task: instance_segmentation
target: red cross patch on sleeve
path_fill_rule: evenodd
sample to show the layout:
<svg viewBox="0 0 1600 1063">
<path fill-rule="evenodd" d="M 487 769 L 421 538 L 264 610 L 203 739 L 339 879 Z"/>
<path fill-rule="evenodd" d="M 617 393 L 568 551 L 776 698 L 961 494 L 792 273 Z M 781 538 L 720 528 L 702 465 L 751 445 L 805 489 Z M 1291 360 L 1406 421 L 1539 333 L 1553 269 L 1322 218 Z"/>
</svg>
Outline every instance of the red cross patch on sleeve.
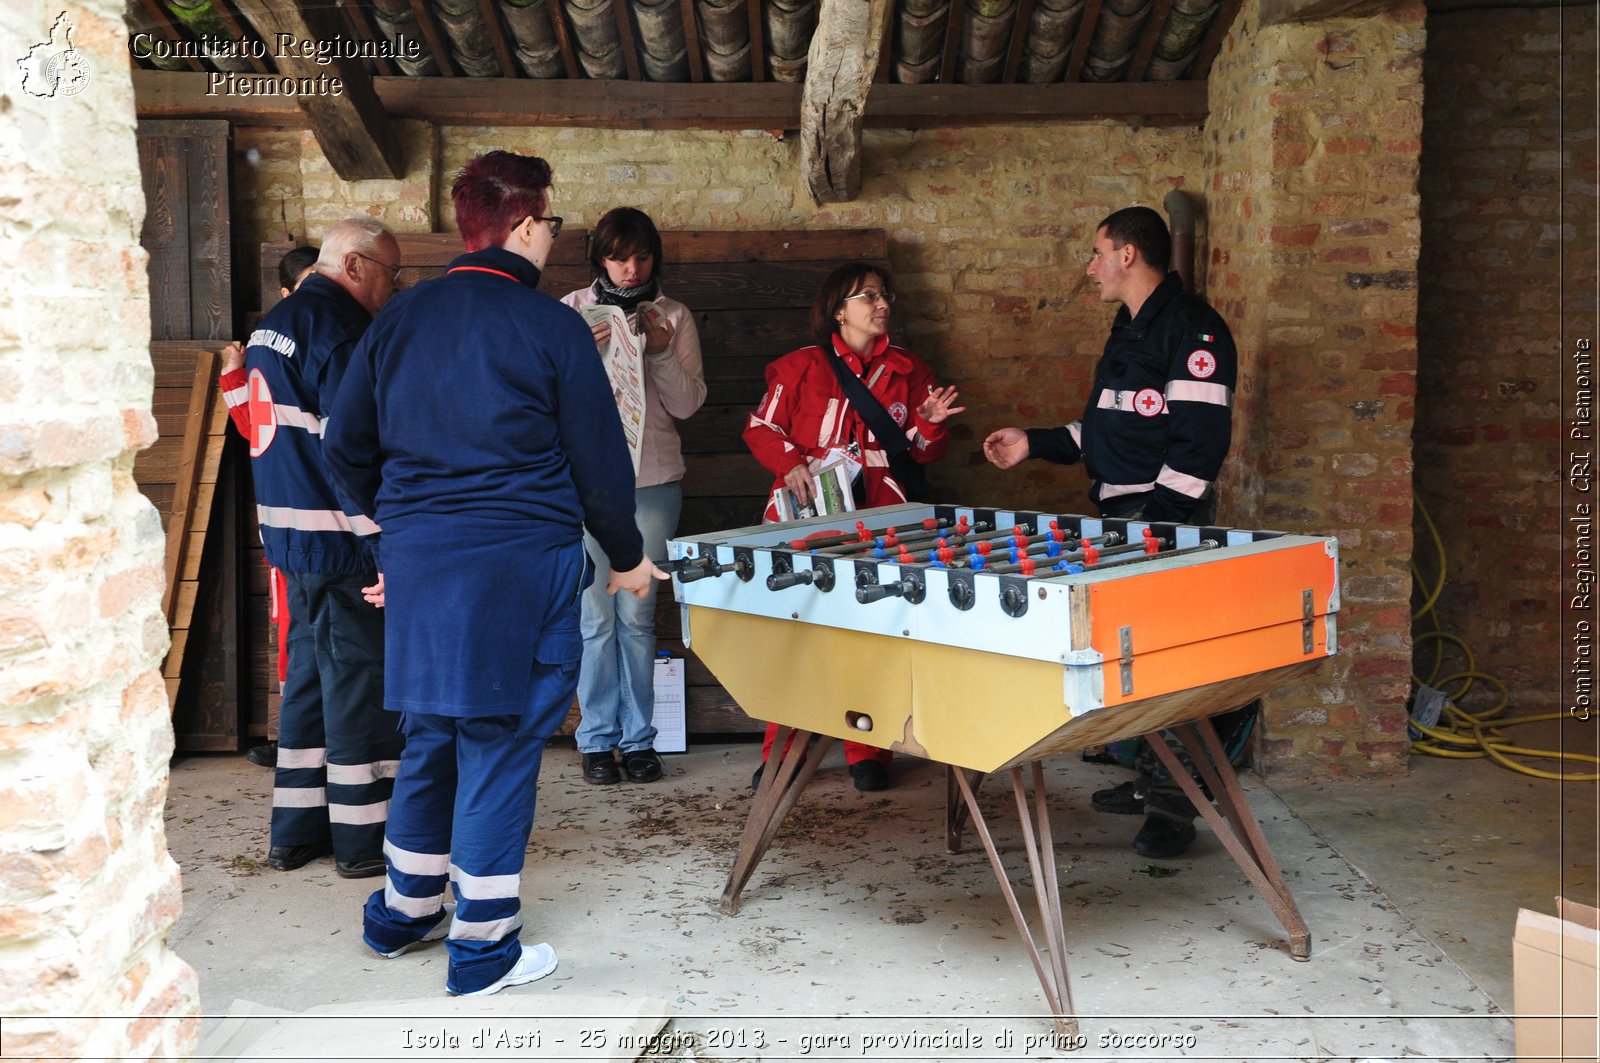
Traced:
<svg viewBox="0 0 1600 1063">
<path fill-rule="evenodd" d="M 1188 370 L 1192 376 L 1198 379 L 1204 379 L 1210 377 L 1216 371 L 1217 365 L 1215 358 L 1211 351 L 1204 349 L 1198 349 L 1189 354 L 1186 365 Z"/>
</svg>

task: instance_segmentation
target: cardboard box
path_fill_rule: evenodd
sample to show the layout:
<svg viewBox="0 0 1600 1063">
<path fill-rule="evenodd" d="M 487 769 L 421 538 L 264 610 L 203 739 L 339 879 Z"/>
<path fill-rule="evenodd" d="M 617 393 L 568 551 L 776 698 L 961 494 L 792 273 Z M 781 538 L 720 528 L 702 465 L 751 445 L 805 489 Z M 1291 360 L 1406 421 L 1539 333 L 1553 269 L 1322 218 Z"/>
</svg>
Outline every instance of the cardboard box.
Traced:
<svg viewBox="0 0 1600 1063">
<path fill-rule="evenodd" d="M 1518 913 L 1513 949 L 1516 1053 L 1520 1060 L 1594 1061 L 1600 1053 L 1600 928 L 1600 910 L 1557 897 L 1555 917 L 1521 908 Z"/>
</svg>

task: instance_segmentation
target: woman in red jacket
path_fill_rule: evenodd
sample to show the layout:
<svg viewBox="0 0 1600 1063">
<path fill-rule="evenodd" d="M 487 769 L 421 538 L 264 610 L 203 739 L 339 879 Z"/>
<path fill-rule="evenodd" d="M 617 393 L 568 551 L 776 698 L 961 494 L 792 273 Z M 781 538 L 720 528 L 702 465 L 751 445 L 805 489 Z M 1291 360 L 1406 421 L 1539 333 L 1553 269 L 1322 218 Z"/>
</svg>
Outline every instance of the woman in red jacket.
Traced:
<svg viewBox="0 0 1600 1063">
<path fill-rule="evenodd" d="M 859 509 L 921 500 L 922 467 L 941 458 L 950 447 L 945 421 L 966 408 L 956 405 L 957 389 L 936 386 L 932 370 L 920 357 L 889 342 L 888 321 L 894 294 L 888 269 L 857 261 L 837 268 L 826 278 L 811 309 L 810 328 L 818 343 L 786 354 L 767 366 L 766 391 L 742 435 L 752 454 L 776 477 L 765 520 L 777 520 L 777 491 L 787 488 L 802 506 L 813 500 L 813 473 L 837 461 L 852 462 L 854 502 Z M 889 751 L 847 741 L 843 746 L 856 789 L 875 792 L 888 786 Z M 840 370 L 857 378 L 904 434 L 904 442 L 879 440 L 844 390 Z M 770 724 L 762 751 L 764 765 L 778 727 Z"/>
</svg>

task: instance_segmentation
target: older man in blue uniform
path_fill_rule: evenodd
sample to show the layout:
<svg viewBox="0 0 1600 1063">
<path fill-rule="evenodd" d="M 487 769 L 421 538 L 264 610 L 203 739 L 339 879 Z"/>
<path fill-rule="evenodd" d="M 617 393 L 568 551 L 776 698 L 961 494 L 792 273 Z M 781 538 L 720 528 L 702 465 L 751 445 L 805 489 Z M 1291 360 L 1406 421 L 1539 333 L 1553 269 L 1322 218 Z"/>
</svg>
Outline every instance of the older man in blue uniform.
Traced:
<svg viewBox="0 0 1600 1063">
<path fill-rule="evenodd" d="M 390 794 L 402 743 L 396 715 L 383 708 L 383 618 L 362 596 L 377 573 L 373 523 L 345 501 L 330 481 L 323 453 L 323 425 L 355 345 L 395 289 L 400 251 L 391 232 L 372 219 L 351 219 L 335 225 L 326 236 L 312 274 L 265 315 L 249 339 L 245 350 L 253 480 L 266 559 L 285 574 L 289 608 L 289 664 L 282 695 L 268 865 L 290 871 L 331 852 L 339 875 L 352 879 L 383 873 L 382 844 Z"/>
<path fill-rule="evenodd" d="M 618 413 L 589 328 L 576 312 L 534 289 L 562 220 L 549 214 L 550 167 L 542 159 L 494 151 L 467 164 L 451 190 L 466 248 L 442 276 L 396 298 L 362 341 L 341 391 L 325 438 L 333 472 L 365 513 L 382 523 L 384 572 L 371 594 L 387 606 L 387 703 L 403 712 L 407 745 L 396 785 L 385 849 L 389 876 L 364 909 L 364 941 L 387 958 L 447 935 L 447 992 L 478 996 L 542 978 L 556 969 L 557 955 L 548 943 L 523 946 L 520 876 L 535 809 L 537 779 L 544 746 L 573 702 L 581 653 L 578 603 L 593 574 L 581 537 L 586 525 L 612 565 L 610 588 L 643 596 L 653 578 L 667 579 L 645 556 L 634 513 L 633 471 Z M 453 919 L 443 897 L 454 884 Z"/>
</svg>

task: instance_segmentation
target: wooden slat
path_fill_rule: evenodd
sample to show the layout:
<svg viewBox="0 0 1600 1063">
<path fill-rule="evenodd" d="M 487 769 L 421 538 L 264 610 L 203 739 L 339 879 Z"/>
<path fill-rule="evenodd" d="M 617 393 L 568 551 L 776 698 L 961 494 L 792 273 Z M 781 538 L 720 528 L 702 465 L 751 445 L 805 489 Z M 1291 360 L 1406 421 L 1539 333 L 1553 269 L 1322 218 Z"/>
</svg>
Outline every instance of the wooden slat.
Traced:
<svg viewBox="0 0 1600 1063">
<path fill-rule="evenodd" d="M 188 169 L 183 160 L 180 138 L 166 135 L 166 122 L 140 123 L 137 145 L 146 204 L 141 243 L 148 255 L 147 271 L 151 296 L 151 332 L 154 339 L 167 340 L 183 336 L 188 330 L 189 273 L 192 265 L 189 254 Z"/>
<path fill-rule="evenodd" d="M 694 83 L 702 83 L 706 81 L 704 59 L 701 48 L 697 16 L 695 10 L 695 0 L 679 0 L 679 6 L 690 71 L 690 80 Z M 554 3 L 558 0 L 547 0 L 547 3 Z"/>
<path fill-rule="evenodd" d="M 231 338 L 233 314 L 228 179 L 230 138 L 225 123 L 217 123 L 219 135 L 185 140 L 188 168 L 189 255 L 191 259 L 188 338 L 226 341 Z"/>
<path fill-rule="evenodd" d="M 353 0 L 338 4 L 353 35 L 357 41 L 379 43 L 386 41 L 374 24 L 364 3 Z M 377 53 L 373 61 L 380 76 L 393 76 L 399 72 L 398 66 L 383 54 L 384 49 L 373 49 Z"/>
<path fill-rule="evenodd" d="M 216 391 L 214 382 L 218 364 L 216 352 L 196 349 L 191 374 L 191 397 L 183 431 L 182 457 L 174 478 L 174 493 L 166 530 L 165 582 L 162 604 L 163 611 L 171 625 L 174 615 L 173 607 L 183 552 L 187 546 L 200 470 L 203 464 L 202 455 Z"/>
<path fill-rule="evenodd" d="M 1079 21 L 1076 37 L 1069 62 L 1062 80 L 1067 83 L 1075 83 L 1079 81 L 1088 50 L 1098 24 L 1102 8 L 1102 0 L 1087 0 L 1083 14 Z"/>
<path fill-rule="evenodd" d="M 733 84 L 639 83 L 618 80 L 524 79 L 505 83 L 486 93 L 480 79 L 394 78 L 374 78 L 379 97 L 390 117 L 415 119 L 446 125 L 533 126 L 625 129 L 798 130 L 802 85 L 792 83 Z M 1206 86 L 1187 81 L 1126 84 L 877 85 L 868 100 L 865 125 L 875 128 L 948 128 L 984 124 L 1144 119 L 1150 125 L 1203 125 L 1207 112 Z M 307 120 L 294 103 L 281 97 L 207 96 L 205 75 L 139 70 L 132 72 L 140 118 L 209 117 L 278 128 L 307 128 Z"/>
<path fill-rule="evenodd" d="M 566 20 L 564 0 L 546 0 L 546 7 L 563 61 L 566 80 L 576 80 L 583 76 L 580 65 L 577 60 L 571 40 L 571 34 Z"/>
<path fill-rule="evenodd" d="M 939 84 L 949 85 L 954 83 L 960 51 L 961 38 L 967 6 L 967 0 L 949 0 L 949 12 L 947 17 L 946 34 L 940 69 Z"/>
<path fill-rule="evenodd" d="M 1023 55 L 1025 42 L 1031 26 L 1031 17 L 1034 0 L 1019 0 L 1012 26 L 1008 51 L 1003 67 L 1001 81 L 1008 84 L 1015 83 L 1017 74 Z"/>
<path fill-rule="evenodd" d="M 892 2 L 884 5 L 882 25 L 879 32 L 880 47 L 877 66 L 873 79 L 874 83 L 881 84 L 890 82 L 893 69 L 894 52 L 893 45 L 893 30 L 896 11 L 896 4 Z"/>
<path fill-rule="evenodd" d="M 480 16 L 490 37 L 502 78 L 518 78 L 523 76 L 519 66 L 515 61 L 499 14 L 499 6 L 496 0 L 477 0 Z"/>
<path fill-rule="evenodd" d="M 1172 4 L 1172 0 L 1154 0 L 1153 6 L 1147 17 L 1140 41 L 1133 58 L 1125 70 L 1124 80 L 1130 82 L 1142 82 L 1148 71 L 1160 35 L 1167 22 Z"/>
<path fill-rule="evenodd" d="M 761 11 L 762 5 L 761 0 L 745 0 L 747 11 L 747 23 L 749 28 L 751 73 L 752 83 L 762 83 L 766 81 L 765 29 Z"/>
<path fill-rule="evenodd" d="M 232 41 L 249 41 L 263 45 L 265 51 L 270 55 L 271 49 L 237 14 L 231 5 L 231 0 L 212 0 L 211 8 L 223 23 Z M 252 53 L 246 57 L 252 70 L 258 73 L 269 73 L 272 69 L 266 61 Z"/>
<path fill-rule="evenodd" d="M 629 81 L 639 82 L 644 80 L 633 23 L 628 0 L 611 0 L 615 23 L 617 27 L 622 55 Z"/>
<path fill-rule="evenodd" d="M 416 24 L 434 58 L 440 76 L 453 79 L 457 73 L 447 37 L 440 28 L 436 20 L 429 0 L 409 0 Z"/>
<path fill-rule="evenodd" d="M 1221 7 L 1210 25 L 1194 62 L 1184 76 L 1185 80 L 1192 82 L 1204 82 L 1209 75 L 1212 64 L 1219 52 L 1228 32 L 1236 18 L 1242 5 L 1242 0 L 1223 0 Z"/>
</svg>

